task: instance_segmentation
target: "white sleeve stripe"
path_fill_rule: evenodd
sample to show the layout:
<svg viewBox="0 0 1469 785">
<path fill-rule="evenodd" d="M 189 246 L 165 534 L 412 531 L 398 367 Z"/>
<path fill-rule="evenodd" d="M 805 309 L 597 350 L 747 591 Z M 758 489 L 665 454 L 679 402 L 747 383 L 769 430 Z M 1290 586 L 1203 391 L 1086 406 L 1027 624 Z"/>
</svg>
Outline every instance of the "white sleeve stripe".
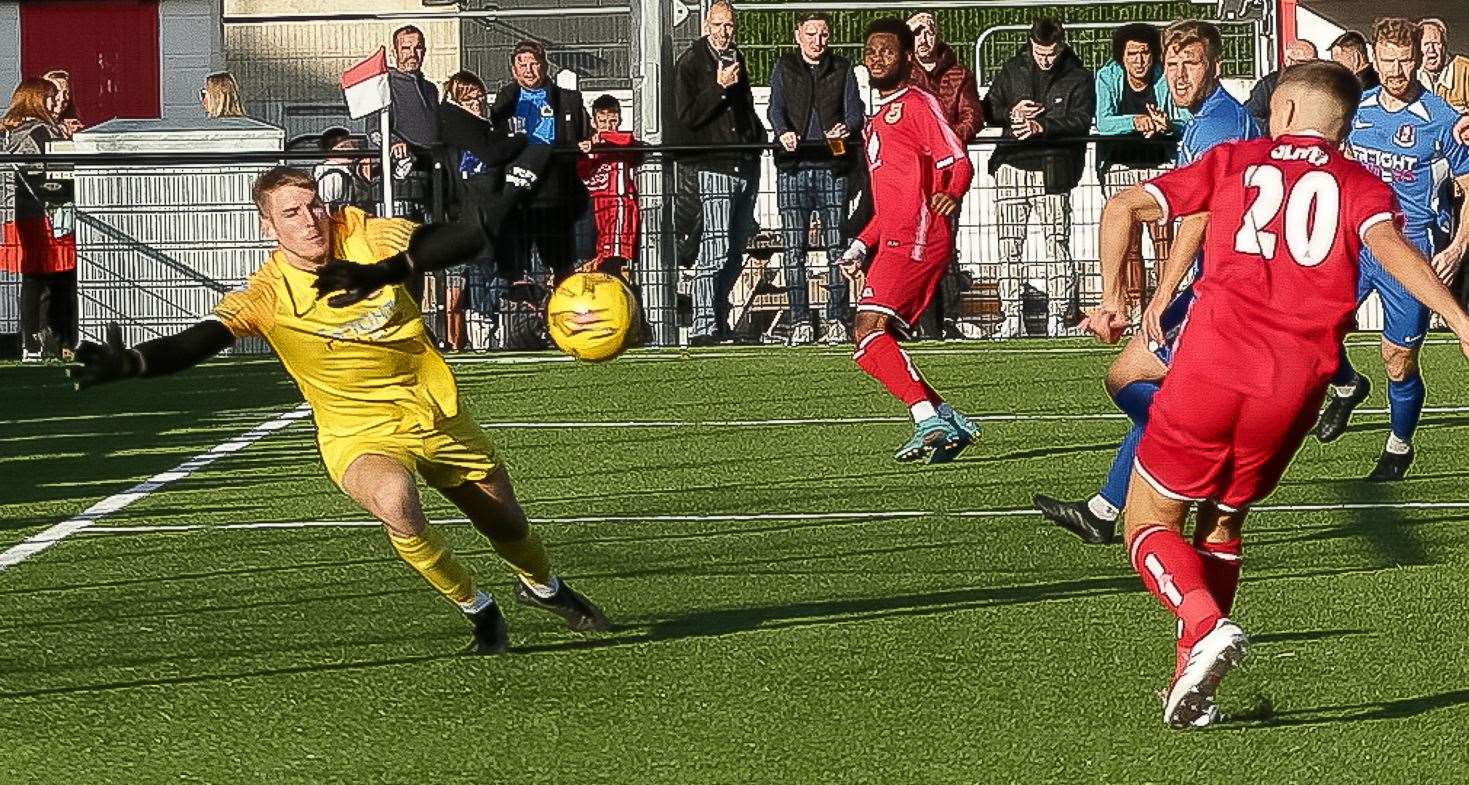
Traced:
<svg viewBox="0 0 1469 785">
<path fill-rule="evenodd" d="M 1156 200 L 1162 212 L 1162 216 L 1158 222 L 1165 223 L 1171 220 L 1172 212 L 1167 198 L 1161 190 L 1154 184 L 1150 182 L 1142 183 L 1142 188 Z"/>
<path fill-rule="evenodd" d="M 1380 212 L 1368 217 L 1362 222 L 1358 229 L 1358 236 L 1364 243 L 1366 232 L 1372 227 L 1384 221 L 1391 221 L 1393 217 L 1391 212 Z"/>
<path fill-rule="evenodd" d="M 949 156 L 938 161 L 934 164 L 936 169 L 944 169 L 954 164 L 957 159 L 953 156 Z"/>
</svg>

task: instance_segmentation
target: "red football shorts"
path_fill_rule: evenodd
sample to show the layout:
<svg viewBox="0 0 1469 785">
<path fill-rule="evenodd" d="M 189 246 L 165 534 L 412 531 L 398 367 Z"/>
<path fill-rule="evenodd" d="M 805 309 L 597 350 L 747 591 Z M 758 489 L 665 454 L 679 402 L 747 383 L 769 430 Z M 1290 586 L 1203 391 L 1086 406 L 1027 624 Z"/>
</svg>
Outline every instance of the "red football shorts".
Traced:
<svg viewBox="0 0 1469 785">
<path fill-rule="evenodd" d="M 1317 419 L 1329 378 L 1315 373 L 1300 374 L 1248 392 L 1240 386 L 1221 384 L 1210 375 L 1191 373 L 1175 364 L 1150 407 L 1149 420 L 1137 452 L 1136 470 L 1155 490 L 1172 499 L 1193 501 L 1212 500 L 1227 510 L 1240 510 L 1268 495 L 1278 484 L 1285 470 Z"/>
<path fill-rule="evenodd" d="M 912 244 L 889 246 L 885 242 L 875 256 L 866 274 L 865 283 L 856 310 L 883 313 L 894 318 L 905 331 L 915 324 L 930 304 L 952 257 L 952 236 L 935 238 L 917 254 Z"/>
</svg>

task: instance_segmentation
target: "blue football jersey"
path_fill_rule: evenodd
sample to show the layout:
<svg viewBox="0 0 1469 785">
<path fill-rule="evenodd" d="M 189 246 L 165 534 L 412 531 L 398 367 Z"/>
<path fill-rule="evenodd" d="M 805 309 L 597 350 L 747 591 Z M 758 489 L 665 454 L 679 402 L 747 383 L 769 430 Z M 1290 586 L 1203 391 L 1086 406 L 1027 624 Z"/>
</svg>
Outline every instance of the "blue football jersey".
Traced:
<svg viewBox="0 0 1469 785">
<path fill-rule="evenodd" d="M 1453 137 L 1453 127 L 1460 115 L 1441 98 L 1425 91 L 1411 104 L 1397 111 L 1389 111 L 1381 105 L 1382 87 L 1365 91 L 1356 113 L 1348 138 L 1348 145 L 1353 158 L 1388 183 L 1398 200 L 1408 228 L 1422 228 L 1435 225 L 1447 227 L 1450 221 L 1445 191 L 1450 179 L 1469 173 L 1469 150 Z"/>
<path fill-rule="evenodd" d="M 1176 154 L 1176 165 L 1183 166 L 1201 158 L 1210 149 L 1223 142 L 1254 139 L 1261 135 L 1258 125 L 1245 107 L 1229 93 L 1221 85 L 1207 98 L 1185 128 Z"/>
</svg>

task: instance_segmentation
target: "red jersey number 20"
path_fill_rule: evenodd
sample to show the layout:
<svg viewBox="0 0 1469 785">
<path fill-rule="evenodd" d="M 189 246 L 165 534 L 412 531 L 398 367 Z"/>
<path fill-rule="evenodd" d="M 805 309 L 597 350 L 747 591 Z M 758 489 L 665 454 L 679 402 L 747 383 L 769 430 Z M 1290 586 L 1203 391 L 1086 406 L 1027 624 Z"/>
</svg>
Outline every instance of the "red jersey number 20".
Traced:
<svg viewBox="0 0 1469 785">
<path fill-rule="evenodd" d="M 1274 261 L 1280 237 L 1267 229 L 1284 207 L 1285 215 L 1282 224 L 1285 243 L 1291 257 L 1297 264 L 1308 267 L 1318 266 L 1327 258 L 1335 241 L 1340 218 L 1340 186 L 1335 177 L 1327 171 L 1310 171 L 1301 176 L 1286 193 L 1284 172 L 1278 167 L 1270 164 L 1250 165 L 1243 174 L 1245 187 L 1256 190 L 1255 198 L 1244 214 L 1242 224 L 1235 236 L 1235 250 Z"/>
</svg>

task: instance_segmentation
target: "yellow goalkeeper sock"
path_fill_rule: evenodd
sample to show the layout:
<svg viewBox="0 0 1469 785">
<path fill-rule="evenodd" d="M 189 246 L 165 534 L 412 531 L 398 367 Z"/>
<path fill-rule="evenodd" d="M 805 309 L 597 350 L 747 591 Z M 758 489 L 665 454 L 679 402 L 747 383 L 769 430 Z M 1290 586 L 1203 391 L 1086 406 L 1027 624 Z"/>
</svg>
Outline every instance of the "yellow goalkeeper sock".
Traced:
<svg viewBox="0 0 1469 785">
<path fill-rule="evenodd" d="M 518 573 L 534 585 L 546 586 L 552 582 L 548 554 L 537 533 L 533 530 L 520 540 L 512 541 L 491 540 L 493 546 L 500 556 Z"/>
<path fill-rule="evenodd" d="M 390 532 L 389 540 L 402 559 L 422 576 L 440 593 L 463 608 L 475 604 L 477 596 L 473 581 L 468 572 L 454 555 L 447 543 L 437 531 L 430 527 L 426 527 L 418 536 L 402 537 Z"/>
</svg>

